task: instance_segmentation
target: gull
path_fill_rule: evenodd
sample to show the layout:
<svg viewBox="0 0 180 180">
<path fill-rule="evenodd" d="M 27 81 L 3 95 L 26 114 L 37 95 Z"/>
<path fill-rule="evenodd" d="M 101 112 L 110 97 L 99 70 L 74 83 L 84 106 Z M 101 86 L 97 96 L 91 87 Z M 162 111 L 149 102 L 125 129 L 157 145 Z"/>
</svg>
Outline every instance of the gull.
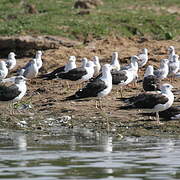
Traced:
<svg viewBox="0 0 180 180">
<path fill-rule="evenodd" d="M 37 66 L 38 67 L 38 71 L 42 66 L 43 62 L 42 61 L 42 57 L 41 59 L 42 55 L 42 51 L 38 50 L 36 53 L 35 57 Z"/>
<path fill-rule="evenodd" d="M 161 80 L 166 78 L 169 72 L 169 68 L 168 64 L 169 60 L 167 59 L 162 59 L 160 63 L 160 68 L 156 70 L 154 70 L 154 75 Z"/>
<path fill-rule="evenodd" d="M 7 69 L 5 61 L 0 61 L 0 80 L 4 79 L 4 77 L 5 79 L 8 74 L 8 67 Z"/>
<path fill-rule="evenodd" d="M 178 61 L 179 56 L 177 55 L 173 55 L 172 58 L 171 62 L 170 60 L 169 62 L 168 66 L 169 64 L 169 74 L 168 75 L 173 78 L 174 78 L 179 69 L 179 59 Z"/>
<path fill-rule="evenodd" d="M 148 60 L 148 49 L 147 48 L 143 48 L 142 51 L 142 53 L 138 54 L 140 55 L 137 55 L 139 59 L 138 62 L 138 64 L 139 68 L 140 68 L 146 65 L 146 64 Z"/>
<path fill-rule="evenodd" d="M 136 82 L 138 78 L 138 73 L 139 67 L 138 62 L 139 58 L 137 56 L 133 56 L 131 57 L 131 61 L 130 68 L 128 69 L 133 70 L 134 74 L 134 77 L 133 82 Z"/>
<path fill-rule="evenodd" d="M 138 73 L 138 62 L 137 64 L 138 57 L 136 56 L 132 56 L 131 59 L 131 63 L 127 66 L 123 68 L 125 70 L 115 71 L 117 70 L 111 71 L 112 77 L 112 81 L 113 85 L 118 85 L 120 88 L 121 98 L 122 96 L 122 88 L 130 83 L 135 82 L 137 80 L 138 76 L 137 71 Z"/>
<path fill-rule="evenodd" d="M 122 92 L 122 88 L 132 82 L 133 82 L 134 78 L 134 69 L 129 69 L 129 70 L 113 71 L 111 72 L 112 76 L 112 81 L 113 85 L 118 85 L 120 87 L 120 91 L 121 97 L 123 96 Z"/>
<path fill-rule="evenodd" d="M 104 64 L 102 68 L 102 76 L 98 78 L 95 79 L 87 84 L 84 88 L 80 89 L 73 95 L 66 98 L 66 100 L 72 100 L 85 98 L 92 97 L 98 97 L 100 101 L 100 98 L 105 96 L 109 94 L 111 92 L 112 88 L 112 78 L 111 71 L 112 67 L 108 64 Z M 97 108 L 97 103 L 96 106 Z"/>
<path fill-rule="evenodd" d="M 156 91 L 160 89 L 160 81 L 161 83 L 160 79 L 155 76 L 153 72 L 154 72 L 154 69 L 152 65 L 149 65 L 146 69 L 144 76 L 143 83 L 143 87 L 144 91 Z"/>
<path fill-rule="evenodd" d="M 138 78 L 138 70 L 139 68 L 138 63 L 139 57 L 137 56 L 132 56 L 130 60 L 130 64 L 125 66 L 120 69 L 123 70 L 133 70 L 134 77 L 132 82 L 136 82 Z M 134 85 L 135 87 L 135 84 Z"/>
<path fill-rule="evenodd" d="M 160 123 L 159 116 L 159 112 L 162 111 L 163 111 L 171 107 L 174 101 L 174 95 L 171 90 L 172 90 L 173 86 L 170 84 L 166 84 L 166 83 L 161 86 L 161 91 L 153 92 L 148 92 L 142 93 L 136 96 L 125 99 L 129 101 L 129 104 L 125 106 L 120 107 L 120 109 L 133 109 L 137 108 L 138 109 L 142 109 L 150 113 L 154 112 L 156 113 L 156 117 L 157 123 L 161 124 Z"/>
<path fill-rule="evenodd" d="M 42 61 L 41 57 L 42 55 L 42 51 L 38 50 L 36 53 L 35 58 L 32 59 L 35 59 L 37 65 L 38 71 L 42 66 Z M 31 67 L 32 61 L 30 60 L 26 65 L 19 70 L 17 71 L 18 75 L 22 74 L 23 71 L 20 70 L 24 69 L 27 69 L 30 65 Z"/>
<path fill-rule="evenodd" d="M 159 113 L 159 117 L 162 118 L 162 119 L 167 121 L 172 120 L 180 120 L 180 106 L 171 106 L 171 107 L 164 111 L 160 111 Z M 143 116 L 149 115 L 153 116 L 153 113 L 149 114 L 151 113 L 142 113 Z"/>
<path fill-rule="evenodd" d="M 15 56 L 16 56 L 14 52 L 10 52 L 8 55 L 8 59 L 6 61 L 6 65 L 9 70 L 12 70 L 16 65 L 16 61 Z"/>
<path fill-rule="evenodd" d="M 118 52 L 113 52 L 112 55 L 112 61 L 110 65 L 112 66 L 112 70 L 116 70 L 119 71 L 120 69 L 120 64 L 118 60 Z"/>
<path fill-rule="evenodd" d="M 26 84 L 26 78 L 25 78 L 22 76 L 16 76 L 16 78 L 14 80 L 14 84 L 10 86 L 6 86 L 1 84 L 0 87 L 0 101 L 11 101 L 15 102 L 21 100 L 25 94 L 27 89 Z"/>
<path fill-rule="evenodd" d="M 131 56 L 130 62 L 131 63 L 127 65 L 122 67 L 121 70 L 128 70 L 132 68 L 133 67 L 135 71 L 138 71 L 139 67 L 138 63 L 139 57 L 137 56 Z"/>
<path fill-rule="evenodd" d="M 98 56 L 94 56 L 93 59 L 94 65 L 95 63 L 94 70 L 94 77 L 98 76 L 100 72 L 101 66 L 99 62 L 99 57 Z"/>
<path fill-rule="evenodd" d="M 30 79 L 31 79 L 37 76 L 39 70 L 37 66 L 37 62 L 36 59 L 31 59 L 33 60 L 30 60 L 28 64 L 30 64 L 23 70 L 21 70 L 21 76 L 22 74 L 25 78 Z"/>
<path fill-rule="evenodd" d="M 82 63 L 81 67 L 84 68 L 87 66 L 88 60 L 88 59 L 84 57 L 84 59 L 83 57 L 81 61 Z"/>
<path fill-rule="evenodd" d="M 87 67 L 78 67 L 71 70 L 67 72 L 65 72 L 57 73 L 56 76 L 58 79 L 62 79 L 74 81 L 78 81 L 77 80 L 81 82 L 87 81 L 91 78 L 93 77 L 94 73 L 94 66 L 95 66 L 93 62 L 92 61 L 88 61 L 87 65 L 85 66 Z"/>
<path fill-rule="evenodd" d="M 44 74 L 40 76 L 39 77 L 39 78 L 43 78 L 47 80 L 57 79 L 56 78 L 56 74 L 63 72 L 65 73 L 75 68 L 76 68 L 76 57 L 74 56 L 69 56 L 69 58 L 67 64 L 65 64 L 65 65 L 58 68 L 54 70 L 53 71 L 46 74 Z"/>
<path fill-rule="evenodd" d="M 175 54 L 175 50 L 174 46 L 169 46 L 168 49 L 168 57 L 169 63 L 172 59 L 173 61 L 173 57 Z"/>
<path fill-rule="evenodd" d="M 26 93 L 27 89 L 26 82 L 26 78 L 25 78 L 22 76 L 16 76 L 14 79 L 14 84 L 10 85 L 12 86 L 7 86 L 0 84 L 0 101 L 3 102 L 11 102 L 13 105 L 13 103 L 18 101 L 22 99 Z"/>
</svg>

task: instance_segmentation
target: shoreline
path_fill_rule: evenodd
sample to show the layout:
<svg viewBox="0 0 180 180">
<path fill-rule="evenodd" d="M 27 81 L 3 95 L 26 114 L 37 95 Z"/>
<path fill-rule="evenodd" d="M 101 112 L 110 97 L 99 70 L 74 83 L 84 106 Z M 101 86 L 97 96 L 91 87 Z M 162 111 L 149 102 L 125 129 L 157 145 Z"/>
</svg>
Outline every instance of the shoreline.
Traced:
<svg viewBox="0 0 180 180">
<path fill-rule="evenodd" d="M 180 121 L 176 120 L 162 121 L 164 125 L 157 125 L 155 121 L 150 120 L 148 116 L 144 116 L 136 110 L 127 111 L 118 109 L 118 107 L 122 106 L 123 102 L 119 101 L 118 86 L 113 86 L 112 92 L 106 97 L 103 98 L 103 104 L 104 106 L 103 111 L 95 109 L 95 98 L 86 99 L 79 101 L 69 101 L 63 102 L 62 100 L 66 97 L 73 94 L 77 89 L 74 82 L 69 82 L 70 88 L 65 85 L 64 81 L 54 80 L 49 81 L 36 78 L 27 83 L 28 89 L 26 96 L 18 103 L 17 107 L 21 109 L 21 113 L 17 113 L 14 117 L 8 114 L 4 114 L 3 108 L 0 109 L 1 117 L 0 127 L 10 129 L 21 129 L 25 131 L 32 131 L 37 130 L 44 131 L 47 129 L 58 125 L 70 128 L 77 127 L 83 127 L 97 131 L 107 131 L 116 135 L 131 136 L 144 136 L 148 135 L 157 136 L 175 135 L 179 136 L 180 132 Z M 131 56 L 137 54 L 141 48 L 147 47 L 149 51 L 149 61 L 148 63 L 158 67 L 161 58 L 167 57 L 167 47 L 171 45 L 175 46 L 177 53 L 180 49 L 180 45 L 178 41 L 168 40 L 170 41 L 163 41 L 147 40 L 140 43 L 138 39 L 120 38 L 109 37 L 101 40 L 94 40 L 83 46 L 68 47 L 62 46 L 57 49 L 45 50 L 42 57 L 43 61 L 43 67 L 39 74 L 43 74 L 63 65 L 67 62 L 68 56 L 72 55 L 76 55 L 78 66 L 80 63 L 81 58 L 86 57 L 90 59 L 95 55 L 99 56 L 101 65 L 106 63 L 110 63 L 113 50 L 119 52 L 119 61 L 122 66 L 128 63 Z M 136 88 L 126 88 L 124 96 L 127 97 L 140 93 L 142 90 L 142 85 L 140 82 Z M 17 69 L 23 66 L 30 58 L 26 58 L 17 59 Z M 180 90 L 180 78 L 173 82 L 173 86 Z M 172 106 L 180 106 L 180 94 L 176 95 L 176 101 Z M 70 118 L 67 120 L 63 120 L 64 115 Z M 22 108 L 22 104 L 29 105 L 25 108 Z M 15 74 L 12 71 L 9 75 L 9 77 Z M 140 78 L 141 80 L 143 74 L 141 72 Z M 166 79 L 163 83 L 168 81 Z"/>
</svg>

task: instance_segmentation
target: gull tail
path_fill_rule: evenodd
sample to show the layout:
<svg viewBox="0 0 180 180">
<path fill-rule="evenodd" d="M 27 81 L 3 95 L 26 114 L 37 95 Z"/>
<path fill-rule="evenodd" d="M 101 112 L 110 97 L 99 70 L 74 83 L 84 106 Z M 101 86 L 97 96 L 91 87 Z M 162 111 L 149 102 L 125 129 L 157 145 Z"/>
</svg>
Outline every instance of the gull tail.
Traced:
<svg viewBox="0 0 180 180">
<path fill-rule="evenodd" d="M 131 97 L 127 98 L 119 98 L 117 99 L 126 103 L 132 103 L 135 99 L 135 97 Z"/>
</svg>

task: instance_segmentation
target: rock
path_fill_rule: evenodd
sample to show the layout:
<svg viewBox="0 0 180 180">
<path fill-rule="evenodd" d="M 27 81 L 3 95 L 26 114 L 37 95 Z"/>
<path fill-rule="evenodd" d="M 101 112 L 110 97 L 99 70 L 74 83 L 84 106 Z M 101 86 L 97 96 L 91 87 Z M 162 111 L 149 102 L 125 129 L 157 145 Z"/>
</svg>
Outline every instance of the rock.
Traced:
<svg viewBox="0 0 180 180">
<path fill-rule="evenodd" d="M 86 15 L 90 14 L 90 11 L 88 10 L 81 10 L 83 11 L 79 11 L 78 14 L 79 15 Z"/>
<path fill-rule="evenodd" d="M 72 119 L 71 118 L 70 116 L 65 116 L 67 115 L 60 117 L 57 119 L 60 123 L 69 123 L 67 122 Z"/>
<path fill-rule="evenodd" d="M 103 4 L 102 0 L 77 0 L 74 5 L 74 8 L 79 8 L 88 9 L 95 8 L 95 7 Z"/>
<path fill-rule="evenodd" d="M 27 4 L 26 3 L 25 8 L 28 14 L 37 14 L 38 12 L 38 11 L 35 5 L 33 4 Z"/>
<path fill-rule="evenodd" d="M 70 40 L 66 38 L 55 36 L 9 36 L 5 37 L 0 37 L 0 54 L 3 58 L 7 56 L 10 51 L 12 51 L 16 53 L 18 55 L 17 58 L 25 56 L 30 57 L 32 57 L 35 53 L 38 50 L 57 49 L 62 46 L 68 47 L 72 47 L 77 46 L 82 44 L 82 43 L 78 41 Z"/>
</svg>

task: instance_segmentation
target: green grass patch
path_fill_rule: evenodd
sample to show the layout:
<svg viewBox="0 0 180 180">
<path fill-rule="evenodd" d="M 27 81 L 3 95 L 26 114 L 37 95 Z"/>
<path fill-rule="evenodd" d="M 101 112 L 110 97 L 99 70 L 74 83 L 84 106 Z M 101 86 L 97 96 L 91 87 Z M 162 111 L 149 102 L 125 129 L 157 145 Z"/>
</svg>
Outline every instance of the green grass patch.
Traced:
<svg viewBox="0 0 180 180">
<path fill-rule="evenodd" d="M 75 0 L 26 0 L 24 4 L 22 0 L 0 0 L 0 35 L 37 35 L 41 34 L 50 35 L 58 35 L 74 39 L 77 38 L 85 38 L 90 34 L 96 38 L 107 36 L 111 34 L 115 34 L 118 36 L 124 36 L 129 37 L 135 35 L 145 36 L 148 35 L 156 39 L 169 39 L 176 38 L 180 33 L 180 22 L 179 18 L 180 2 L 179 0 L 111 0 L 105 0 L 103 5 L 90 10 L 90 14 L 80 15 L 77 13 L 82 9 L 74 9 L 73 7 Z M 34 14 L 28 13 L 26 3 L 34 5 L 38 13 Z"/>
</svg>

